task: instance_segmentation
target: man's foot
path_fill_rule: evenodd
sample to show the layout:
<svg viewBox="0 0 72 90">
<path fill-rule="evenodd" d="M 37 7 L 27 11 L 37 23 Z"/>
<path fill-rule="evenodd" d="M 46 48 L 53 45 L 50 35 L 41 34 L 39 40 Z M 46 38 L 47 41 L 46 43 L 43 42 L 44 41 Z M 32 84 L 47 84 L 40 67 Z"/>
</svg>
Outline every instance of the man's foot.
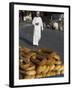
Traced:
<svg viewBox="0 0 72 90">
<path fill-rule="evenodd" d="M 38 46 L 40 44 L 33 44 L 33 46 Z"/>
</svg>

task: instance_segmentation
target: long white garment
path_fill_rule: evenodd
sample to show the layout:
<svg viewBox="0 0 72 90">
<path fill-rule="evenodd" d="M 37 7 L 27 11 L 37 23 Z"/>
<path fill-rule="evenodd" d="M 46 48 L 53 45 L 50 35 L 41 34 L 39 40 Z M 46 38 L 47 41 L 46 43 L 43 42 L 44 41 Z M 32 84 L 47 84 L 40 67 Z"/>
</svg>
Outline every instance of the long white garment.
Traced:
<svg viewBox="0 0 72 90">
<path fill-rule="evenodd" d="M 38 45 L 38 43 L 41 38 L 41 30 L 43 30 L 43 23 L 41 17 L 34 17 L 32 24 L 34 25 L 34 29 L 33 40 L 33 45 Z"/>
</svg>

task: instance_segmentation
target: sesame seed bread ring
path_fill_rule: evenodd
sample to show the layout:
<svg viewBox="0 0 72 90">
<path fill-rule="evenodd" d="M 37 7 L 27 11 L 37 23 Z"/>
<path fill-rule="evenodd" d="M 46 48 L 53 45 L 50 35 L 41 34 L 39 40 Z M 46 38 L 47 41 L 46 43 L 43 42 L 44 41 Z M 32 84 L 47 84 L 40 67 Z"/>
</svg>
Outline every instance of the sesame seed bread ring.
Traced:
<svg viewBox="0 0 72 90">
<path fill-rule="evenodd" d="M 55 64 L 56 62 L 56 60 L 55 60 L 51 58 L 52 59 L 48 59 L 46 64 L 49 65 Z"/>
<path fill-rule="evenodd" d="M 31 50 L 31 49 L 24 47 L 25 48 L 20 48 L 20 51 L 24 52 L 26 54 L 30 52 Z"/>
<path fill-rule="evenodd" d="M 62 70 L 60 74 L 64 74 L 64 70 Z"/>
<path fill-rule="evenodd" d="M 30 68 L 30 63 L 28 64 L 20 64 L 20 68 L 24 70 L 26 70 L 29 66 Z"/>
<path fill-rule="evenodd" d="M 62 64 L 62 61 L 56 61 L 55 64 L 58 65 Z"/>
<path fill-rule="evenodd" d="M 49 66 L 49 71 L 54 70 L 55 66 L 54 64 Z"/>
<path fill-rule="evenodd" d="M 43 74 L 45 74 L 49 71 L 49 67 L 48 65 L 45 71 L 43 71 Z"/>
<path fill-rule="evenodd" d="M 46 65 L 47 63 L 47 59 L 42 59 L 44 60 L 40 61 L 39 65 Z"/>
<path fill-rule="evenodd" d="M 43 77 L 47 77 L 46 73 L 42 73 L 42 77 L 45 78 Z"/>
<path fill-rule="evenodd" d="M 52 71 L 51 71 L 47 73 L 47 76 L 55 76 L 56 74 L 56 72 Z"/>
<path fill-rule="evenodd" d="M 32 59 L 32 63 L 36 64 L 34 65 L 39 65 L 40 61 L 37 59 L 33 60 Z"/>
<path fill-rule="evenodd" d="M 27 75 L 29 76 L 25 76 L 24 79 L 34 79 L 35 77 L 35 75 Z"/>
<path fill-rule="evenodd" d="M 58 66 L 55 66 L 54 70 L 58 70 L 58 72 L 61 67 L 61 65 L 56 65 Z"/>
<path fill-rule="evenodd" d="M 35 65 L 34 65 L 32 66 L 31 66 L 25 69 L 28 70 L 26 71 L 33 70 L 35 69 Z"/>
<path fill-rule="evenodd" d="M 26 71 L 26 75 L 35 75 L 36 73 L 36 71 L 34 70 L 30 70 L 32 71 Z"/>
<path fill-rule="evenodd" d="M 59 71 L 63 71 L 64 69 L 64 65 L 61 65 L 60 69 L 59 67 Z"/>
<path fill-rule="evenodd" d="M 54 52 L 50 54 L 51 57 L 57 60 L 60 60 L 60 56 L 55 52 Z"/>
<path fill-rule="evenodd" d="M 57 70 L 56 75 L 60 75 L 61 73 L 62 72 L 58 71 Z"/>
<path fill-rule="evenodd" d="M 43 73 L 39 74 L 36 74 L 36 78 L 42 78 L 43 77 L 42 74 Z"/>
<path fill-rule="evenodd" d="M 37 69 L 37 73 L 40 73 L 45 71 L 47 67 L 48 66 L 44 65 L 42 66 L 38 66 Z"/>
</svg>

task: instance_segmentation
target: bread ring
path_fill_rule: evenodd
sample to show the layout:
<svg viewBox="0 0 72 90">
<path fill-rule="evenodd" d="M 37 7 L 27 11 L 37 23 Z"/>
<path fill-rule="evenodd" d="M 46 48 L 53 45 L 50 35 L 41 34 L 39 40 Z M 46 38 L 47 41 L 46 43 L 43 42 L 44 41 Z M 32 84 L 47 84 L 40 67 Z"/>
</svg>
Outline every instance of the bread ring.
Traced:
<svg viewBox="0 0 72 90">
<path fill-rule="evenodd" d="M 31 56 L 30 60 L 35 60 L 36 59 L 36 55 L 32 55 L 34 56 Z"/>
<path fill-rule="evenodd" d="M 35 75 L 28 75 L 30 76 L 25 76 L 24 79 L 34 79 L 35 77 Z"/>
<path fill-rule="evenodd" d="M 35 75 L 36 73 L 36 71 L 34 70 L 30 70 L 32 71 L 26 71 L 26 75 Z"/>
<path fill-rule="evenodd" d="M 20 66 L 19 71 L 19 75 L 20 73 L 23 77 L 20 78 L 29 79 L 36 78 L 40 78 L 48 76 L 53 76 L 57 75 L 64 74 L 64 65 L 62 65 L 62 62 L 59 55 L 55 52 L 50 50 L 45 49 L 41 49 L 34 51 L 28 48 L 21 48 L 20 46 L 19 51 L 19 68 Z"/>
<path fill-rule="evenodd" d="M 57 65 L 63 64 L 62 63 L 61 59 L 59 62 L 59 60 L 54 63 Z"/>
<path fill-rule="evenodd" d="M 51 76 L 51 73 L 49 72 L 45 75 L 47 76 Z"/>
<path fill-rule="evenodd" d="M 44 58 L 44 56 L 38 53 L 36 57 L 38 60 L 43 60 Z"/>
<path fill-rule="evenodd" d="M 46 64 L 49 65 L 55 64 L 57 62 L 55 60 L 51 58 L 52 59 L 48 59 Z"/>
<path fill-rule="evenodd" d="M 54 70 L 55 66 L 54 64 L 49 66 L 49 71 L 50 71 Z"/>
<path fill-rule="evenodd" d="M 26 57 L 27 58 L 23 57 L 23 62 L 27 64 L 30 63 L 30 59 Z"/>
<path fill-rule="evenodd" d="M 40 61 L 39 65 L 46 65 L 47 63 L 47 59 L 42 59 L 44 60 Z"/>
<path fill-rule="evenodd" d="M 29 64 L 20 64 L 20 68 L 24 70 L 25 70 L 30 66 L 30 62 Z"/>
<path fill-rule="evenodd" d="M 41 52 L 50 54 L 51 52 L 52 54 L 52 50 L 48 50 L 45 48 L 41 48 L 43 49 L 39 49 L 38 52 L 40 52 L 41 54 Z"/>
<path fill-rule="evenodd" d="M 28 54 L 31 50 L 31 49 L 24 47 L 23 48 L 19 48 L 20 50 L 20 52 L 25 52 L 23 53 Z"/>
<path fill-rule="evenodd" d="M 36 78 L 42 78 L 43 77 L 42 74 L 38 74 L 37 73 Z"/>
<path fill-rule="evenodd" d="M 58 72 L 61 67 L 61 65 L 56 65 L 58 66 L 54 66 L 56 67 L 53 69 L 57 71 L 58 69 Z"/>
<path fill-rule="evenodd" d="M 35 65 L 33 65 L 27 68 L 26 69 L 27 71 L 31 70 L 35 70 Z"/>
<path fill-rule="evenodd" d="M 63 71 L 64 69 L 64 65 L 60 65 L 62 66 L 57 70 L 59 71 Z"/>
<path fill-rule="evenodd" d="M 27 58 L 27 55 L 29 55 L 23 52 L 20 52 L 19 54 L 21 59 L 22 58 L 23 60 L 23 57 Z"/>
<path fill-rule="evenodd" d="M 37 59 L 31 61 L 36 65 L 39 65 L 40 61 Z"/>
<path fill-rule="evenodd" d="M 47 67 L 48 66 L 44 65 L 42 66 L 38 66 L 37 69 L 37 73 L 40 73 L 45 71 Z"/>
<path fill-rule="evenodd" d="M 46 73 L 42 73 L 42 77 L 45 78 L 43 77 L 47 77 Z"/>
<path fill-rule="evenodd" d="M 49 70 L 49 66 L 47 66 L 47 67 L 43 72 L 43 74 L 46 74 Z"/>
<path fill-rule="evenodd" d="M 59 70 L 58 72 L 57 70 L 56 75 L 60 75 L 61 74 Z"/>
<path fill-rule="evenodd" d="M 53 52 L 49 55 L 56 60 L 60 60 L 60 56 L 55 52 Z"/>
<path fill-rule="evenodd" d="M 63 71 L 62 69 L 61 74 L 64 74 L 64 70 Z"/>
<path fill-rule="evenodd" d="M 36 56 L 36 53 L 34 52 L 30 52 L 27 56 L 29 59 L 33 56 Z"/>
<path fill-rule="evenodd" d="M 52 71 L 49 72 L 45 75 L 50 76 L 55 76 L 56 74 L 56 72 Z"/>
<path fill-rule="evenodd" d="M 60 60 L 60 56 L 59 55 L 55 55 L 53 58 L 56 60 Z"/>
</svg>

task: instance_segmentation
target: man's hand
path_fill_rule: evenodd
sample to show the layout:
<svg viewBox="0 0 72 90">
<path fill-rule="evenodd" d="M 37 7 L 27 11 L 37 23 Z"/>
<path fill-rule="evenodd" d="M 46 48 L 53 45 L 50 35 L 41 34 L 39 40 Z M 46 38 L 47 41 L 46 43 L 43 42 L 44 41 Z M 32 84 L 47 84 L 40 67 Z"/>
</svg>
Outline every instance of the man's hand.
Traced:
<svg viewBox="0 0 72 90">
<path fill-rule="evenodd" d="M 39 25 L 39 23 L 35 23 L 35 25 Z"/>
</svg>

